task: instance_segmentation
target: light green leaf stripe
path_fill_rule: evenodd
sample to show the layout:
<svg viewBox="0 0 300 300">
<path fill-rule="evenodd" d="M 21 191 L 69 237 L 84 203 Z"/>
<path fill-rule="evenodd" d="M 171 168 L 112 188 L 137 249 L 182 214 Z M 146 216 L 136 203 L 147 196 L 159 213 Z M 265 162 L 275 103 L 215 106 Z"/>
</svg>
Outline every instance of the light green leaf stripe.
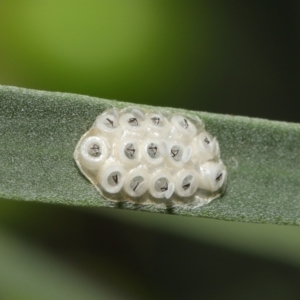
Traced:
<svg viewBox="0 0 300 300">
<path fill-rule="evenodd" d="M 113 207 L 194 216 L 201 216 L 227 220 L 283 224 L 300 224 L 300 125 L 289 123 L 242 117 L 187 111 L 185 113 L 199 116 L 204 122 L 208 131 L 219 139 L 222 159 L 228 168 L 229 177 L 227 190 L 224 196 L 213 201 L 208 205 L 194 209 L 187 209 L 180 207 L 166 210 L 150 205 L 137 206 L 131 203 L 115 203 L 103 199 L 92 185 L 82 176 L 73 159 L 73 153 L 77 142 L 81 136 L 92 124 L 98 114 L 110 107 L 122 108 L 130 104 L 122 102 L 107 100 L 78 95 L 38 91 L 0 85 L 0 198 L 64 204 Z M 170 108 L 174 112 L 180 110 Z"/>
</svg>

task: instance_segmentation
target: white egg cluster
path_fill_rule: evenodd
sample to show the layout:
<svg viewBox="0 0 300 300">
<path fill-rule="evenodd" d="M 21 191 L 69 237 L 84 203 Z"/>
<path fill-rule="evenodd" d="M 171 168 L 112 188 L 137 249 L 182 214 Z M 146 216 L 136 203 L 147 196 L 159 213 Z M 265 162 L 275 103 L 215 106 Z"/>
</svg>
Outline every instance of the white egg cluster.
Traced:
<svg viewBox="0 0 300 300">
<path fill-rule="evenodd" d="M 166 110 L 143 110 L 133 107 L 121 110 L 113 108 L 104 112 L 98 116 L 92 127 L 84 135 L 77 144 L 74 155 L 77 164 L 82 172 L 96 187 L 104 197 L 111 200 L 124 201 L 124 200 L 142 204 L 171 205 L 202 205 L 217 197 L 224 191 L 227 174 L 226 168 L 220 158 L 220 151 L 217 139 L 205 131 L 203 122 L 199 118 L 188 116 L 184 114 L 173 114 Z"/>
</svg>

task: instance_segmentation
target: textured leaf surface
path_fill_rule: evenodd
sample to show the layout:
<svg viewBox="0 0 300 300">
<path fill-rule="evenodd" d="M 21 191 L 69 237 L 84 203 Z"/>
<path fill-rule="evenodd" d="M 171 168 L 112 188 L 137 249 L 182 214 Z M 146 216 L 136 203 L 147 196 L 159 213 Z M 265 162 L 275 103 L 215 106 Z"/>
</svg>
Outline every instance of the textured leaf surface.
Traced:
<svg viewBox="0 0 300 300">
<path fill-rule="evenodd" d="M 0 198 L 65 204 L 114 207 L 184 215 L 209 217 L 227 220 L 284 224 L 300 224 L 300 125 L 296 124 L 233 116 L 187 111 L 185 113 L 199 116 L 204 122 L 208 131 L 219 139 L 221 156 L 228 168 L 229 178 L 226 193 L 206 206 L 188 210 L 181 207 L 166 210 L 150 205 L 137 206 L 131 203 L 115 203 L 103 199 L 93 186 L 82 176 L 73 159 L 73 153 L 78 140 L 92 124 L 98 114 L 110 107 L 124 108 L 128 103 L 107 100 L 78 95 L 46 92 L 4 86 L 0 86 Z M 179 110 L 169 109 L 174 112 Z"/>
</svg>

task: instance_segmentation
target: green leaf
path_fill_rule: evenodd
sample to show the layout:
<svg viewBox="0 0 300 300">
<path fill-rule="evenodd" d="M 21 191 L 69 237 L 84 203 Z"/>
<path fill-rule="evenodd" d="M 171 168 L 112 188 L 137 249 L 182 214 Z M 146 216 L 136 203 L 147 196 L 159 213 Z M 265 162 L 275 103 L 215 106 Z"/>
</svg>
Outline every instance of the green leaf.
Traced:
<svg viewBox="0 0 300 300">
<path fill-rule="evenodd" d="M 204 122 L 208 131 L 218 138 L 221 150 L 221 156 L 228 169 L 229 177 L 227 190 L 223 196 L 202 207 L 191 209 L 181 207 L 165 210 L 152 205 L 136 205 L 126 202 L 118 203 L 103 199 L 92 185 L 82 176 L 73 159 L 73 154 L 77 141 L 90 127 L 98 114 L 110 107 L 124 108 L 129 104 L 78 95 L 37 91 L 5 86 L 0 86 L 0 197 L 6 199 L 26 200 L 73 205 L 104 206 L 194 216 L 201 216 L 227 220 L 283 224 L 300 224 L 300 198 L 299 194 L 300 178 L 300 125 L 295 124 L 242 117 L 187 111 L 185 113 L 199 116 Z M 174 112 L 179 110 L 169 109 Z"/>
</svg>

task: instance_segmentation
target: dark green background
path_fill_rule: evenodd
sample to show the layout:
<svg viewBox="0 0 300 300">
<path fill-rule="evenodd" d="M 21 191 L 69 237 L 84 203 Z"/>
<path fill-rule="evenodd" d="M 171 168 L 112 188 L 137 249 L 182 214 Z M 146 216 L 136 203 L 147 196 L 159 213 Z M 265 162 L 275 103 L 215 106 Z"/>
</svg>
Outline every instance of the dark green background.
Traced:
<svg viewBox="0 0 300 300">
<path fill-rule="evenodd" d="M 12 85 L 45 90 L 77 93 L 124 101 L 213 112 L 299 122 L 300 68 L 299 64 L 300 42 L 300 1 L 198 1 L 104 0 L 72 1 L 66 0 L 40 1 L 36 0 L 12 1 L 5 0 L 0 2 L 0 84 Z M 288 260 L 290 249 L 280 242 L 279 232 L 273 251 L 267 234 L 277 236 L 278 226 L 231 223 L 232 228 L 239 227 L 244 236 L 253 236 L 257 231 L 266 233 L 266 239 L 252 242 L 258 244 L 254 251 L 241 247 L 237 238 L 231 247 L 214 233 L 220 231 L 230 240 L 234 240 L 234 232 L 222 221 L 195 220 L 194 230 L 212 232 L 212 239 L 203 239 L 202 234 L 190 236 L 189 218 L 134 212 L 71 208 L 67 207 L 2 201 L 0 205 L 0 225 L 11 233 L 63 261 L 93 282 L 104 281 L 110 289 L 117 289 L 129 299 L 298 299 L 300 273 L 297 254 Z M 295 229 L 287 226 L 280 233 L 293 239 L 300 237 Z M 186 231 L 166 230 L 179 222 Z M 159 220 L 162 225 L 161 229 L 150 227 Z M 145 228 L 142 218 L 150 224 Z M 281 255 L 276 256 L 279 246 Z"/>
</svg>

